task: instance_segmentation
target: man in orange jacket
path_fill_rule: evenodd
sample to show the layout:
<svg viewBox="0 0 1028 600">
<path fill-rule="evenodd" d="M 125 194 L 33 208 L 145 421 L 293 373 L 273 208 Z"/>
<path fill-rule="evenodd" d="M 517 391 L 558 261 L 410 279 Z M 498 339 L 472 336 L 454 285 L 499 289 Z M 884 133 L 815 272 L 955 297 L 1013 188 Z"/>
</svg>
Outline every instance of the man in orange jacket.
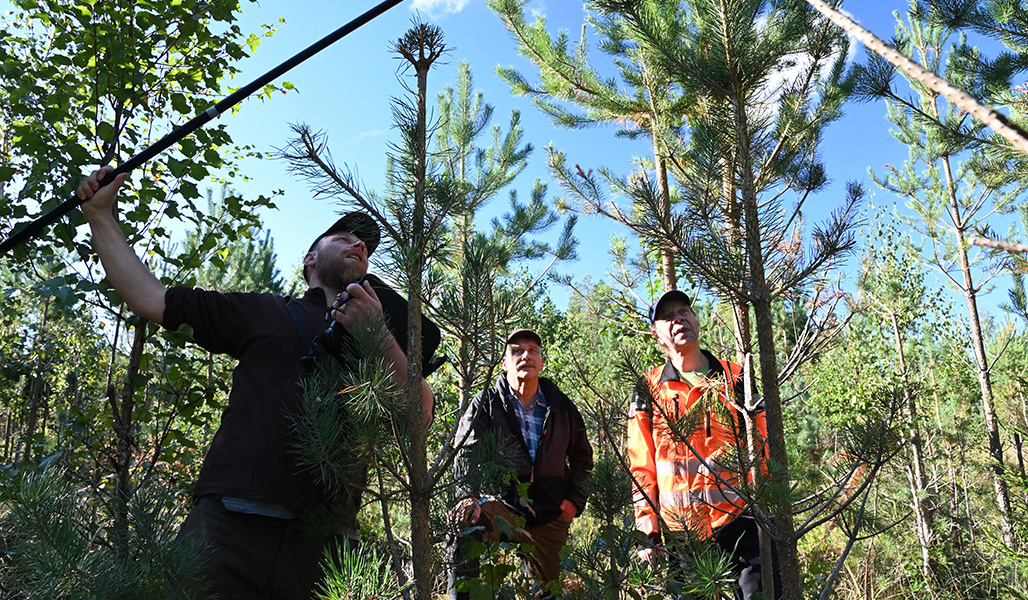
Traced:
<svg viewBox="0 0 1028 600">
<path fill-rule="evenodd" d="M 668 291 L 649 307 L 652 334 L 667 356 L 665 364 L 648 371 L 634 392 L 628 426 L 628 452 L 633 480 L 636 528 L 649 537 L 653 544 L 640 551 L 640 557 L 651 564 L 664 545 L 663 533 L 691 530 L 721 547 L 732 559 L 739 573 L 739 598 L 748 599 L 761 590 L 761 558 L 757 524 L 749 513 L 740 488 L 749 481 L 747 456 L 760 456 L 767 427 L 762 410 L 750 416 L 759 434 L 758 439 L 747 442 L 742 374 L 740 365 L 718 359 L 699 346 L 700 324 L 687 295 L 679 291 Z"/>
</svg>

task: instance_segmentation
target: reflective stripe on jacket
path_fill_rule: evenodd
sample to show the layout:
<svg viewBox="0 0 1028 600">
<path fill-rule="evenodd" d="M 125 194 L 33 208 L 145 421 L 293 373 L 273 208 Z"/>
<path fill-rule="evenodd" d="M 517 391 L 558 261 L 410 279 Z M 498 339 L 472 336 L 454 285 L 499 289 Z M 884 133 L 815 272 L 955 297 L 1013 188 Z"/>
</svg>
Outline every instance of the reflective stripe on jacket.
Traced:
<svg viewBox="0 0 1028 600">
<path fill-rule="evenodd" d="M 649 535 L 660 531 L 660 519 L 669 530 L 693 529 L 705 537 L 712 535 L 712 529 L 725 525 L 746 507 L 733 488 L 749 480 L 746 466 L 747 447 L 744 421 L 730 400 L 742 392 L 741 367 L 734 363 L 719 360 L 704 350 L 711 366 L 703 381 L 694 387 L 681 379 L 670 361 L 647 372 L 634 391 L 628 423 L 628 451 L 632 476 L 640 486 L 633 485 L 636 528 Z M 760 445 L 766 437 L 766 423 L 763 410 L 759 409 L 753 417 L 761 437 Z M 741 407 L 745 400 L 739 396 L 735 404 Z M 652 506 L 659 507 L 659 518 Z"/>
</svg>

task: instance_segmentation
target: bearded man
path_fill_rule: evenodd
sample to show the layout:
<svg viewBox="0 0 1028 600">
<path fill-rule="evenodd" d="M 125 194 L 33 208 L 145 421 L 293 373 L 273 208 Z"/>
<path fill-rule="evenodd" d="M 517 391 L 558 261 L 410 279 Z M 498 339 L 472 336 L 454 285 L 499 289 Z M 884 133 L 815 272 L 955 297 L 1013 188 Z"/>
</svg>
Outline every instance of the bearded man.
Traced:
<svg viewBox="0 0 1028 600">
<path fill-rule="evenodd" d="M 354 333 L 358 323 L 384 322 L 390 330 L 384 349 L 388 370 L 402 387 L 406 383 L 407 359 L 393 332 L 406 331 L 406 303 L 384 284 L 376 290 L 369 281 L 355 282 L 368 273 L 369 258 L 380 242 L 380 229 L 370 216 L 356 211 L 343 216 L 317 237 L 303 259 L 304 275 L 310 287 L 301 298 L 290 299 L 267 293 L 222 293 L 181 286 L 166 288 L 133 251 L 114 215 L 115 198 L 127 175 L 119 175 L 110 185 L 99 187 L 112 169 L 103 167 L 81 182 L 76 191 L 92 233 L 92 242 L 111 284 L 133 312 L 172 331 L 189 325 L 195 342 L 208 351 L 227 354 L 238 360 L 228 402 L 193 491 L 194 505 L 179 534 L 181 539 L 194 539 L 206 548 L 202 570 L 217 598 L 310 598 L 321 573 L 320 560 L 324 550 L 347 544 L 352 548 L 360 538 L 356 519 L 360 493 L 350 496 L 344 507 L 310 472 L 299 468 L 292 448 L 291 417 L 301 411 L 301 383 L 309 367 L 303 359 L 330 359 L 310 341 L 321 339 L 333 321 L 344 334 Z M 328 508 L 338 517 L 330 532 L 314 535 L 299 523 L 305 511 Z M 425 415 L 432 413 L 433 395 L 424 378 L 421 383 Z M 332 355 L 344 368 L 352 357 Z M 432 351 L 426 353 L 425 373 Z"/>
</svg>

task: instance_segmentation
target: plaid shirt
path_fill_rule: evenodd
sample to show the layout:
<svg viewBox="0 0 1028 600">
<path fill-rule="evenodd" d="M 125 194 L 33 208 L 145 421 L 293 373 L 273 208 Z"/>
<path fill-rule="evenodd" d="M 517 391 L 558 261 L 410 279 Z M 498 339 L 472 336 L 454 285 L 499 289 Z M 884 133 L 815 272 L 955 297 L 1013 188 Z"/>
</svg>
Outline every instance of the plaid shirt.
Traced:
<svg viewBox="0 0 1028 600">
<path fill-rule="evenodd" d="M 509 399 L 515 408 L 522 434 L 530 454 L 531 460 L 534 465 L 538 443 L 541 436 L 547 407 L 541 388 L 539 388 L 530 405 L 526 409 L 508 383 L 507 388 Z"/>
</svg>

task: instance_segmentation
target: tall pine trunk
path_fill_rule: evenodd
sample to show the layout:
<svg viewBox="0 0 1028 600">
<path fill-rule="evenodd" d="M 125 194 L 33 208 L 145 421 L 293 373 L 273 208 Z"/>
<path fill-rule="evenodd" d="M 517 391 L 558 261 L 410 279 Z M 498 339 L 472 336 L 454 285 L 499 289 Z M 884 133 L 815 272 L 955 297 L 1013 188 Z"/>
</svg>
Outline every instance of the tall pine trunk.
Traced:
<svg viewBox="0 0 1028 600">
<path fill-rule="evenodd" d="M 416 595 L 419 600 L 431 600 L 435 574 L 432 557 L 432 534 L 430 524 L 430 504 L 433 488 L 428 468 L 427 436 L 430 423 L 430 415 L 425 414 L 422 398 L 422 284 L 425 268 L 422 251 L 414 251 L 407 256 L 404 266 L 408 289 L 407 390 L 411 434 L 409 486 L 411 533 L 411 548 Z M 413 250 L 425 249 L 429 241 L 426 237 L 427 111 L 427 80 L 429 70 L 442 51 L 441 39 L 435 39 L 429 26 L 422 24 L 415 26 L 418 45 L 410 49 L 416 53 L 412 61 L 417 77 L 416 102 L 417 111 L 414 150 L 414 197 L 410 236 Z"/>
<path fill-rule="evenodd" d="M 655 132 L 652 137 L 656 178 L 658 193 L 659 207 L 662 217 L 670 217 L 671 207 L 666 159 L 659 146 L 658 136 Z M 661 262 L 664 290 L 669 291 L 677 289 L 676 264 L 673 247 L 665 242 L 660 248 Z"/>
<path fill-rule="evenodd" d="M 766 281 L 758 201 L 753 176 L 749 128 L 745 107 L 745 100 L 740 92 L 732 98 L 741 199 L 742 219 L 748 270 L 744 275 L 751 298 L 755 318 L 763 396 L 768 436 L 769 457 L 774 466 L 774 476 L 789 480 L 789 462 L 785 438 L 784 420 L 778 379 L 771 292 Z M 779 561 L 783 590 L 765 590 L 765 594 L 786 600 L 803 600 L 799 559 L 791 501 L 785 498 L 771 508 L 774 515 Z"/>
<path fill-rule="evenodd" d="M 965 237 L 966 232 L 959 205 L 949 157 L 944 155 L 941 160 L 945 177 L 945 182 L 958 257 L 963 281 L 962 290 L 966 299 L 971 330 L 971 342 L 974 353 L 980 389 L 985 428 L 988 440 L 988 449 L 991 460 L 992 479 L 997 505 L 1001 514 L 1001 531 L 1005 543 L 1012 548 L 1015 542 L 1012 521 L 1008 486 L 1003 477 L 1004 465 L 1003 448 L 995 406 L 991 378 L 991 370 L 985 350 L 980 318 L 977 306 L 977 289 L 972 276 Z"/>
</svg>

